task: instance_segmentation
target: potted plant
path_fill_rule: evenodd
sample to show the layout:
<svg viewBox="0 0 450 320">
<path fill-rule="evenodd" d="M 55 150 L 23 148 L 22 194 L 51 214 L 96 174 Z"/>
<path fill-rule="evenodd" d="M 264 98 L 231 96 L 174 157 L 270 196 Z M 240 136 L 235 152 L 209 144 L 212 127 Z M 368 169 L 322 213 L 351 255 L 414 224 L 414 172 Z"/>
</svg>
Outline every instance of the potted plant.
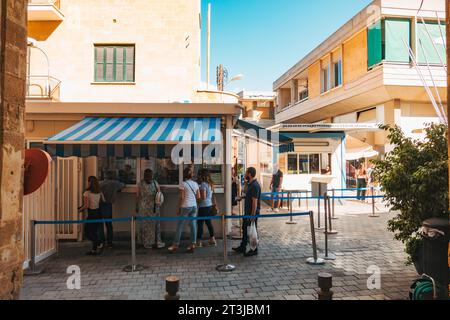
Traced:
<svg viewBox="0 0 450 320">
<path fill-rule="evenodd" d="M 374 172 L 374 178 L 381 184 L 382 190 L 385 194 L 385 200 L 391 207 L 393 211 L 398 211 L 397 215 L 388 222 L 388 229 L 395 234 L 395 239 L 402 241 L 405 246 L 405 250 L 408 255 L 408 264 L 414 263 L 418 272 L 421 273 L 420 268 L 421 249 L 423 240 L 418 231 L 421 227 L 424 220 L 435 217 L 448 218 L 449 195 L 447 135 L 447 126 L 439 124 L 430 124 L 425 130 L 426 138 L 421 141 L 408 138 L 398 126 L 380 126 L 388 132 L 388 139 L 395 148 L 386 155 L 385 159 L 372 161 L 375 165 Z"/>
</svg>

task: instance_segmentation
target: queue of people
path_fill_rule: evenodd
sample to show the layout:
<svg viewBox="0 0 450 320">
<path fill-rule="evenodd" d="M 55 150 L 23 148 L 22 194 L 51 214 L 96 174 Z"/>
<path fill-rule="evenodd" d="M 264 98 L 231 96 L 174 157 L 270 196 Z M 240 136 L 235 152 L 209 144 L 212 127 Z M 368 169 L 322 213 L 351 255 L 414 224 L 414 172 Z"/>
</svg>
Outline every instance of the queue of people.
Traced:
<svg viewBox="0 0 450 320">
<path fill-rule="evenodd" d="M 373 176 L 374 168 L 373 164 L 369 164 L 368 169 L 364 164 L 360 164 L 357 168 L 355 172 L 356 183 L 357 193 L 357 200 L 365 203 L 367 197 L 373 196 L 370 189 L 367 188 L 377 187 L 377 184 Z"/>
<path fill-rule="evenodd" d="M 183 173 L 184 178 L 179 191 L 179 208 L 178 215 L 182 217 L 208 217 L 217 214 L 219 210 L 214 192 L 213 182 L 209 171 L 205 169 L 199 170 L 197 182 L 193 180 L 193 172 L 191 168 L 186 168 Z M 125 188 L 125 184 L 116 179 L 113 171 L 106 173 L 106 179 L 100 183 L 96 177 L 92 176 L 88 178 L 88 186 L 83 195 L 83 204 L 79 211 L 87 211 L 87 220 L 111 219 L 113 205 L 119 192 Z M 138 217 L 159 217 L 163 198 L 159 184 L 154 177 L 152 170 L 148 169 L 144 171 L 143 180 L 138 184 L 136 202 L 136 212 Z M 101 255 L 105 247 L 113 248 L 113 229 L 112 222 L 104 223 L 88 223 L 85 230 L 86 236 L 92 243 L 92 247 L 87 255 Z M 213 225 L 210 219 L 198 220 L 189 220 L 190 232 L 190 244 L 186 251 L 193 253 L 197 247 L 217 245 Z M 148 249 L 152 248 L 161 249 L 166 246 L 161 237 L 161 226 L 159 220 L 139 220 L 138 242 L 142 247 Z M 173 244 L 167 249 L 173 253 L 179 249 L 183 228 L 186 220 L 178 220 Z M 205 224 L 209 235 L 208 242 L 202 242 Z"/>
</svg>

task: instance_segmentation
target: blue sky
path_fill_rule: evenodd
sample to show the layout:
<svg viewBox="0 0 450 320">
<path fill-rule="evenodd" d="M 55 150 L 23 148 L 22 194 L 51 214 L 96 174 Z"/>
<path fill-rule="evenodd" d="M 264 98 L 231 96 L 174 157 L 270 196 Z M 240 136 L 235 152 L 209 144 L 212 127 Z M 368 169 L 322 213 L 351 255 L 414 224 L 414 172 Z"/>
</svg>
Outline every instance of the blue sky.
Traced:
<svg viewBox="0 0 450 320">
<path fill-rule="evenodd" d="M 206 80 L 206 61 L 205 57 L 206 45 L 206 27 L 207 7 L 208 1 L 212 4 L 211 39 L 211 83 L 215 83 L 216 79 L 215 73 L 217 65 L 222 64 L 229 69 L 230 76 L 241 73 L 245 75 L 244 80 L 231 83 L 226 89 L 230 91 L 236 91 L 241 89 L 252 90 L 272 90 L 272 84 L 275 80 L 362 9 L 369 4 L 371 0 L 222 0 L 202 0 L 202 81 Z"/>
</svg>

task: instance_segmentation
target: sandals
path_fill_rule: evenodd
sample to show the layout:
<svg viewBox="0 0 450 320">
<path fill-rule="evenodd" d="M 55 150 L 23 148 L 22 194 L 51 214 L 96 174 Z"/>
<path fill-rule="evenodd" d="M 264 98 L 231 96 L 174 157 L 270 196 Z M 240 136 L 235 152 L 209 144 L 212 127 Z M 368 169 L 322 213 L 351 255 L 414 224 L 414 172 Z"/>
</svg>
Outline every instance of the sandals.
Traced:
<svg viewBox="0 0 450 320">
<path fill-rule="evenodd" d="M 216 247 L 217 245 L 217 243 L 214 237 L 210 239 L 208 243 L 210 246 Z"/>
<path fill-rule="evenodd" d="M 170 253 L 174 253 L 177 252 L 177 251 L 179 247 L 177 245 L 173 245 L 169 247 L 168 250 Z"/>
<path fill-rule="evenodd" d="M 190 253 L 194 253 L 196 247 L 195 244 L 191 244 L 187 249 L 187 251 L 185 252 Z"/>
</svg>

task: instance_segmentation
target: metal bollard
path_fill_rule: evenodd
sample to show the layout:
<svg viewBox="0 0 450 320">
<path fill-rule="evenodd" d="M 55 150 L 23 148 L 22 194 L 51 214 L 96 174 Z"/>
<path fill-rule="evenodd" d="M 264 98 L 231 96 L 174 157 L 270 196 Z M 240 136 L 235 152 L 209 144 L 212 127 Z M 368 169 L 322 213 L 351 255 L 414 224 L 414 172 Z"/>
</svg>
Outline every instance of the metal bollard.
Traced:
<svg viewBox="0 0 450 320">
<path fill-rule="evenodd" d="M 226 224 L 225 214 L 222 214 L 222 219 L 223 241 L 223 264 L 216 266 L 216 270 L 220 272 L 231 272 L 235 270 L 237 268 L 233 265 L 228 263 L 228 259 L 227 240 L 227 236 L 226 227 L 225 222 Z"/>
<path fill-rule="evenodd" d="M 320 289 L 318 293 L 318 299 L 321 300 L 332 300 L 333 296 L 333 291 L 331 291 L 332 285 L 332 275 L 328 273 L 319 273 L 318 278 L 318 285 Z"/>
<path fill-rule="evenodd" d="M 318 199 L 318 213 L 317 215 L 318 225 L 316 229 L 321 230 L 324 228 L 322 227 L 321 226 L 321 197 L 319 194 L 317 201 Z"/>
<path fill-rule="evenodd" d="M 290 214 L 290 218 L 286 223 L 286 224 L 293 225 L 297 224 L 297 222 L 293 221 L 293 215 L 292 217 L 293 211 L 293 201 L 291 200 L 292 196 L 291 191 L 289 191 L 288 194 L 288 206 Z"/>
<path fill-rule="evenodd" d="M 312 240 L 313 253 L 313 257 L 307 259 L 306 261 L 308 264 L 315 265 L 322 265 L 325 263 L 324 259 L 318 258 L 317 251 L 317 247 L 315 234 L 314 219 L 314 214 L 311 210 L 309 213 L 310 219 L 310 224 Z"/>
<path fill-rule="evenodd" d="M 169 300 L 173 301 L 180 300 L 180 295 L 178 294 L 180 281 L 178 277 L 174 276 L 168 276 L 166 279 L 166 291 L 165 300 Z"/>
<path fill-rule="evenodd" d="M 377 214 L 376 215 L 375 208 L 375 202 L 374 191 L 374 187 L 371 187 L 372 206 L 372 214 L 368 216 L 374 218 L 379 217 L 381 216 Z"/>
</svg>

